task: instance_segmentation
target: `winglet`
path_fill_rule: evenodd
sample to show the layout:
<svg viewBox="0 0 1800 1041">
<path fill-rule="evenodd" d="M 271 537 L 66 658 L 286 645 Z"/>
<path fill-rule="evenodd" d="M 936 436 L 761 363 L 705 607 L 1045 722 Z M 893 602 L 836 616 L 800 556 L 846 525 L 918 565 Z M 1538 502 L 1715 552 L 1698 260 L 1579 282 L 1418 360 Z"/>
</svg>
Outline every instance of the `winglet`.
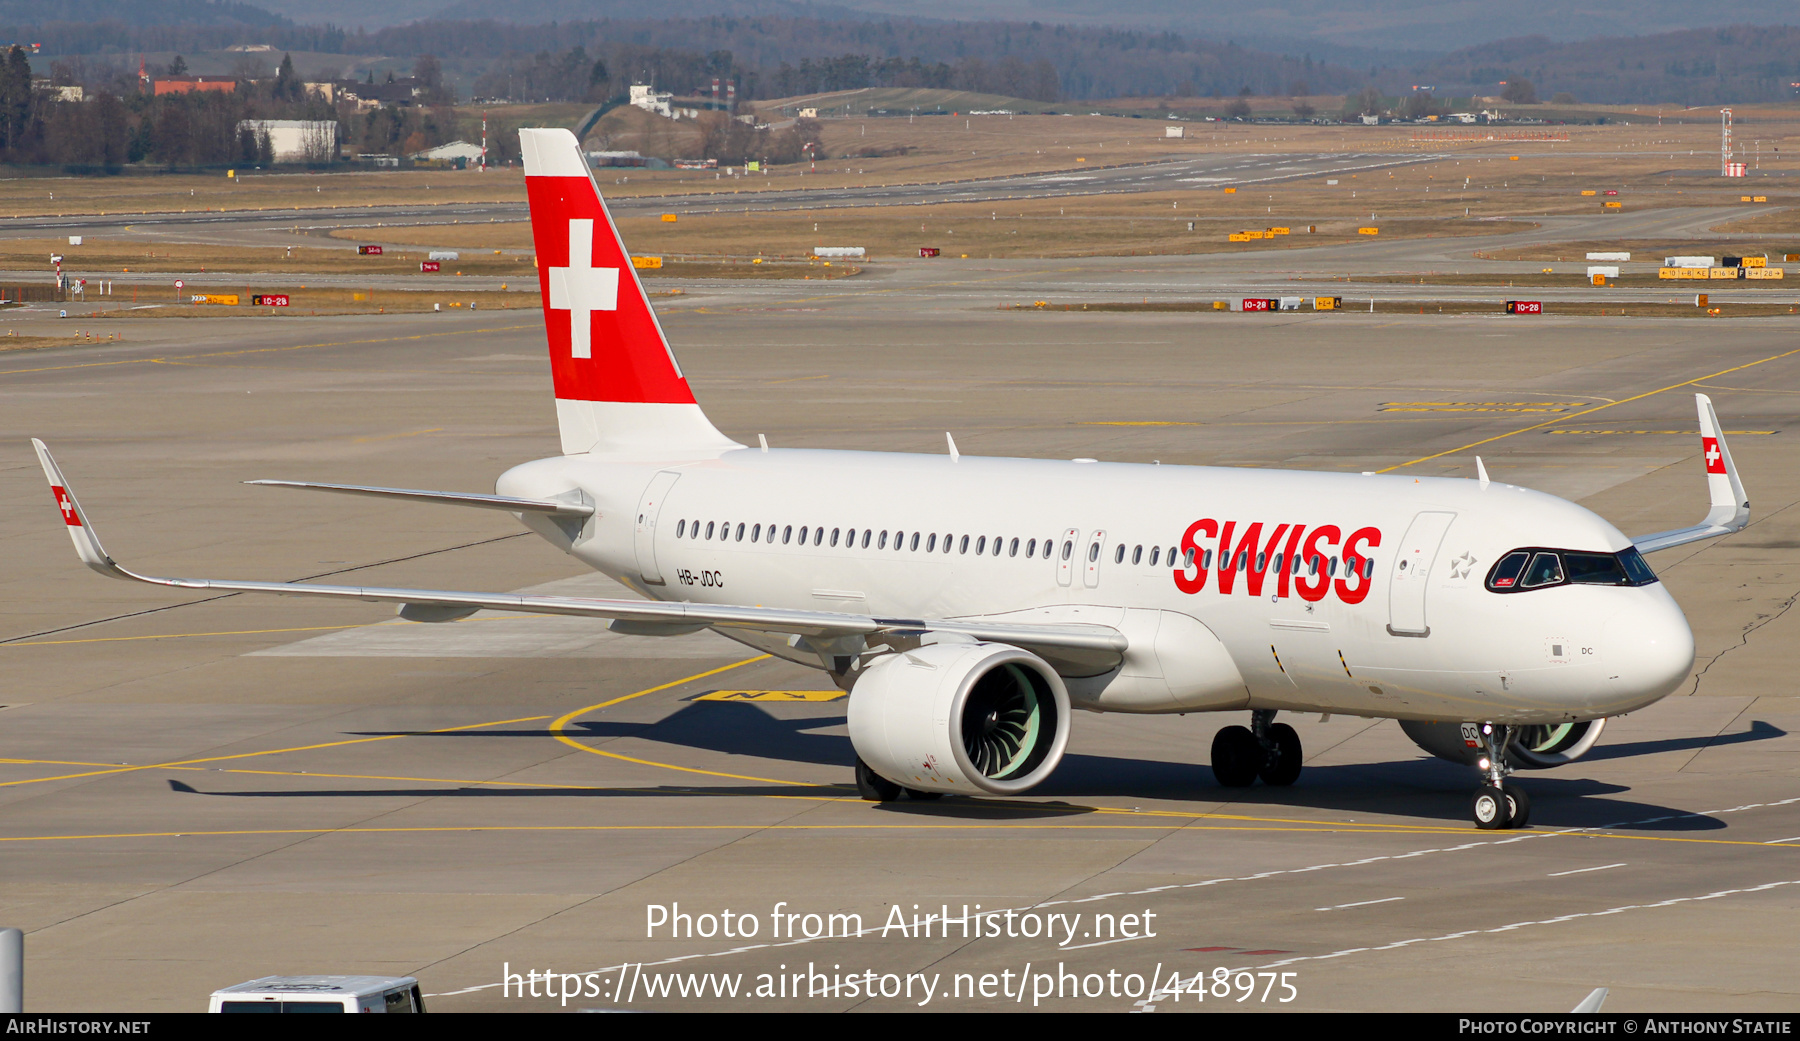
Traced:
<svg viewBox="0 0 1800 1041">
<path fill-rule="evenodd" d="M 1748 498 L 1723 436 L 1713 404 L 1705 394 L 1696 394 L 1700 431 L 1711 504 L 1705 523 L 1738 530 L 1747 525 L 1750 515 Z"/>
<path fill-rule="evenodd" d="M 1489 486 L 1490 479 L 1480 456 L 1476 456 L 1476 465 L 1480 487 L 1483 491 Z"/>
<path fill-rule="evenodd" d="M 1608 988 L 1601 987 L 1595 989 L 1570 1012 L 1575 1013 L 1599 1013 L 1609 993 Z"/>
<path fill-rule="evenodd" d="M 76 550 L 82 561 L 92 569 L 110 577 L 126 578 L 104 549 L 73 494 L 66 479 L 44 443 L 33 437 L 32 442 Z"/>
<path fill-rule="evenodd" d="M 1649 553 L 1740 531 L 1749 523 L 1750 504 L 1720 427 L 1713 405 L 1705 394 L 1695 394 L 1702 445 L 1702 459 L 1707 477 L 1710 502 L 1708 512 L 1698 525 L 1633 538 L 1633 544 L 1641 553 Z"/>
</svg>

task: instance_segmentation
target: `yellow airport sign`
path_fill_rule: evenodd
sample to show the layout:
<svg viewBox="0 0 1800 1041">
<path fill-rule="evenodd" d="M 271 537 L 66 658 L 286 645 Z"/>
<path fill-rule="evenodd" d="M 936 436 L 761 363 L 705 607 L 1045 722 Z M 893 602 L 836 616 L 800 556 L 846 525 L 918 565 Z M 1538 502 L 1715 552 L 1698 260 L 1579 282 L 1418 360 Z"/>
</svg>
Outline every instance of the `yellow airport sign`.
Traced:
<svg viewBox="0 0 1800 1041">
<path fill-rule="evenodd" d="M 1617 209 L 1622 208 L 1622 202 L 1618 201 L 1608 201 L 1604 203 L 1604 208 Z"/>
<path fill-rule="evenodd" d="M 671 213 L 666 213 L 661 215 L 661 222 L 673 223 L 678 221 L 678 215 Z"/>
<path fill-rule="evenodd" d="M 838 700 L 847 696 L 845 691 L 834 689 L 830 690 L 716 690 L 707 692 L 691 699 L 697 701 L 778 702 L 829 702 Z"/>
<path fill-rule="evenodd" d="M 1363 235 L 1375 236 L 1379 234 L 1379 229 L 1376 227 L 1363 227 L 1358 229 L 1358 234 Z"/>
<path fill-rule="evenodd" d="M 1593 190 L 1582 190 L 1580 194 L 1583 196 L 1597 196 L 1597 191 Z"/>
<path fill-rule="evenodd" d="M 660 269 L 662 266 L 662 257 L 644 256 L 646 257 L 633 257 L 632 262 L 634 267 L 640 269 Z"/>
<path fill-rule="evenodd" d="M 1700 268 L 1661 267 L 1659 271 L 1659 279 L 1706 279 L 1710 278 L 1709 269 Z"/>
<path fill-rule="evenodd" d="M 191 297 L 191 304 L 239 305 L 239 294 L 196 294 Z"/>
<path fill-rule="evenodd" d="M 1290 228 L 1286 227 L 1274 227 L 1267 229 L 1267 234 L 1272 236 L 1277 235 L 1290 235 Z"/>
<path fill-rule="evenodd" d="M 1228 187 L 1223 189 L 1223 193 L 1228 194 L 1235 194 L 1238 190 L 1234 187 Z"/>
</svg>

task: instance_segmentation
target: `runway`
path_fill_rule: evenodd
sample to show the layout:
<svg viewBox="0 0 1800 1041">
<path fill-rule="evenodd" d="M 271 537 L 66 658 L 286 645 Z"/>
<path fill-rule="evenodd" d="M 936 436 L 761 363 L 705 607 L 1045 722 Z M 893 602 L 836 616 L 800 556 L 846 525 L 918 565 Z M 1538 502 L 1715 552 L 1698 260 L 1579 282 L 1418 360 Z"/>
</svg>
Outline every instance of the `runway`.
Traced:
<svg viewBox="0 0 1800 1041">
<path fill-rule="evenodd" d="M 859 206 L 908 205 L 1176 190 L 1201 190 L 1382 169 L 1443 159 L 1437 154 L 1392 155 L 1383 153 L 1251 154 L 1229 152 L 1172 158 L 1154 162 L 1096 166 L 1091 170 L 905 184 L 813 189 L 734 189 L 721 180 L 719 190 L 617 197 L 608 206 L 619 218 L 666 212 L 698 212 L 727 204 L 735 211 L 755 212 Z M 381 223 L 417 224 L 527 219 L 526 205 L 518 203 L 378 206 L 154 213 L 128 216 L 84 215 L 0 219 L 0 237 L 50 231 L 119 230 L 125 227 L 197 230 L 276 228 L 298 225 L 308 230 L 371 226 Z"/>
<path fill-rule="evenodd" d="M 1792 463 L 1800 358 L 1788 319 L 1694 325 L 1658 319 L 998 312 L 995 303 L 1053 288 L 1185 299 L 1211 258 L 918 263 L 842 283 L 699 285 L 660 312 L 687 374 L 719 427 L 747 443 L 938 452 L 949 429 L 964 453 L 1473 476 L 1477 453 L 1495 478 L 1575 498 L 1634 534 L 1693 523 L 1705 506 L 1691 394 L 1712 395 L 1733 439 L 1756 518 L 1744 533 L 1651 558 L 1688 615 L 1700 650 L 1693 679 L 1673 698 L 1611 723 L 1593 756 L 1522 780 L 1536 803 L 1530 830 L 1483 834 L 1465 821 L 1470 772 L 1423 756 L 1390 721 L 1294 718 L 1308 755 L 1296 787 L 1223 790 L 1211 779 L 1206 750 L 1222 718 L 1081 715 L 1057 776 L 1024 799 L 866 805 L 853 795 L 842 700 L 708 700 L 708 691 L 821 691 L 824 677 L 712 637 L 620 637 L 569 619 L 479 617 L 439 627 L 403 623 L 383 606 L 183 593 L 107 581 L 78 565 L 25 438 L 49 442 L 115 558 L 148 573 L 471 589 L 607 589 L 501 514 L 310 495 L 238 483 L 270 477 L 484 491 L 505 467 L 556 451 L 540 319 L 533 311 L 354 318 L 115 319 L 120 344 L 0 353 L 0 534 L 8 563 L 0 572 L 0 920 L 27 930 L 28 1010 L 199 1009 L 212 989 L 271 973 L 417 974 L 435 1011 L 667 1009 L 1410 1010 L 1566 1011 L 1596 986 L 1611 988 L 1607 1010 L 1792 1010 L 1800 1000 L 1790 953 L 1800 910 L 1800 718 L 1789 664 L 1800 585 L 1800 473 Z M 595 991 L 568 1001 L 509 993 L 507 973 L 589 974 Z M 934 913 L 973 922 L 976 908 L 1012 917 L 992 936 L 890 924 Z M 1252 997 L 1171 987 L 1215 968 L 1256 972 Z M 655 908 L 715 917 L 713 936 L 646 935 Z M 1552 412 L 1390 411 L 1416 402 L 1499 402 Z M 916 989 L 850 997 L 841 977 L 866 972 Z M 1330 251 L 1293 251 L 1297 274 L 1344 266 Z M 7 317 L 26 336 L 64 328 L 36 310 Z M 1043 974 L 1074 973 L 1078 993 L 1036 994 Z M 754 936 L 716 931 L 724 910 L 754 916 Z M 799 972 L 801 995 L 752 996 L 762 974 L 788 987 Z"/>
</svg>

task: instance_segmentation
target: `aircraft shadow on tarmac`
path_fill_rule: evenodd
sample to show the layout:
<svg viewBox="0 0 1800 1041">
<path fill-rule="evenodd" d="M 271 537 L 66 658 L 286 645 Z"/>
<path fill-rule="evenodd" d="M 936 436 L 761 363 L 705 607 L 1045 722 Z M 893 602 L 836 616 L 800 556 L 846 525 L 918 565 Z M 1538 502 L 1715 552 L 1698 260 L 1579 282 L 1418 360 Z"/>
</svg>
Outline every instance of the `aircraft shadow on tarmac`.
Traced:
<svg viewBox="0 0 1800 1041">
<path fill-rule="evenodd" d="M 1209 767 L 1199 764 L 1069 753 L 1053 776 L 1030 794 L 1055 799 L 1145 798 L 1231 804 L 1229 812 L 1278 814 L 1285 808 L 1309 807 L 1348 815 L 1365 814 L 1462 821 L 1474 771 L 1427 756 L 1383 763 L 1307 767 L 1297 785 L 1282 787 L 1220 788 Z M 780 717 L 753 703 L 689 703 L 662 720 L 644 723 L 582 720 L 571 735 L 597 738 L 630 737 L 725 755 L 851 768 L 855 753 L 846 735 L 816 732 L 844 725 L 843 715 Z M 1629 787 L 1545 772 L 1525 771 L 1513 776 L 1532 793 L 1535 825 L 1579 828 L 1629 825 L 1637 830 L 1710 831 L 1728 827 L 1722 820 L 1668 807 L 1614 798 Z M 278 792 L 234 794 L 295 797 L 336 795 L 590 796 L 791 794 L 795 789 L 733 786 L 666 786 L 657 788 L 427 789 L 409 793 L 386 788 L 357 792 Z M 1717 747 L 1786 736 L 1787 731 L 1757 720 L 1746 733 L 1678 738 L 1600 746 L 1587 758 L 1595 760 Z M 948 799 L 929 802 L 902 801 L 883 808 L 937 816 L 1011 816 L 1001 803 Z M 552 737 L 550 730 L 423 732 L 416 736 L 471 738 Z M 1013 803 L 1021 816 L 1086 811 L 1075 804 Z M 839 791 L 840 785 L 823 785 L 819 791 Z"/>
</svg>

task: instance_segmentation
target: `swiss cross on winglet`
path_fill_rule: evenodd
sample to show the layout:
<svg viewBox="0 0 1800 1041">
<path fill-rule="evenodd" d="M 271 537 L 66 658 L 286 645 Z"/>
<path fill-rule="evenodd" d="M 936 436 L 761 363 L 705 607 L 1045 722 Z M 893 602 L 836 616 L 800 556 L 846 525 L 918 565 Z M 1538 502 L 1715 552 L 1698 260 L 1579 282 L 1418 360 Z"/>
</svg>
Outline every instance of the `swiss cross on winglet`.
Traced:
<svg viewBox="0 0 1800 1041">
<path fill-rule="evenodd" d="M 1703 437 L 1703 454 L 1707 474 L 1723 474 L 1727 473 L 1723 455 L 1720 449 L 1718 439 L 1714 437 Z"/>
<path fill-rule="evenodd" d="M 81 523 L 73 502 L 66 489 L 60 486 L 53 486 L 53 493 L 67 526 L 80 527 Z"/>
</svg>

